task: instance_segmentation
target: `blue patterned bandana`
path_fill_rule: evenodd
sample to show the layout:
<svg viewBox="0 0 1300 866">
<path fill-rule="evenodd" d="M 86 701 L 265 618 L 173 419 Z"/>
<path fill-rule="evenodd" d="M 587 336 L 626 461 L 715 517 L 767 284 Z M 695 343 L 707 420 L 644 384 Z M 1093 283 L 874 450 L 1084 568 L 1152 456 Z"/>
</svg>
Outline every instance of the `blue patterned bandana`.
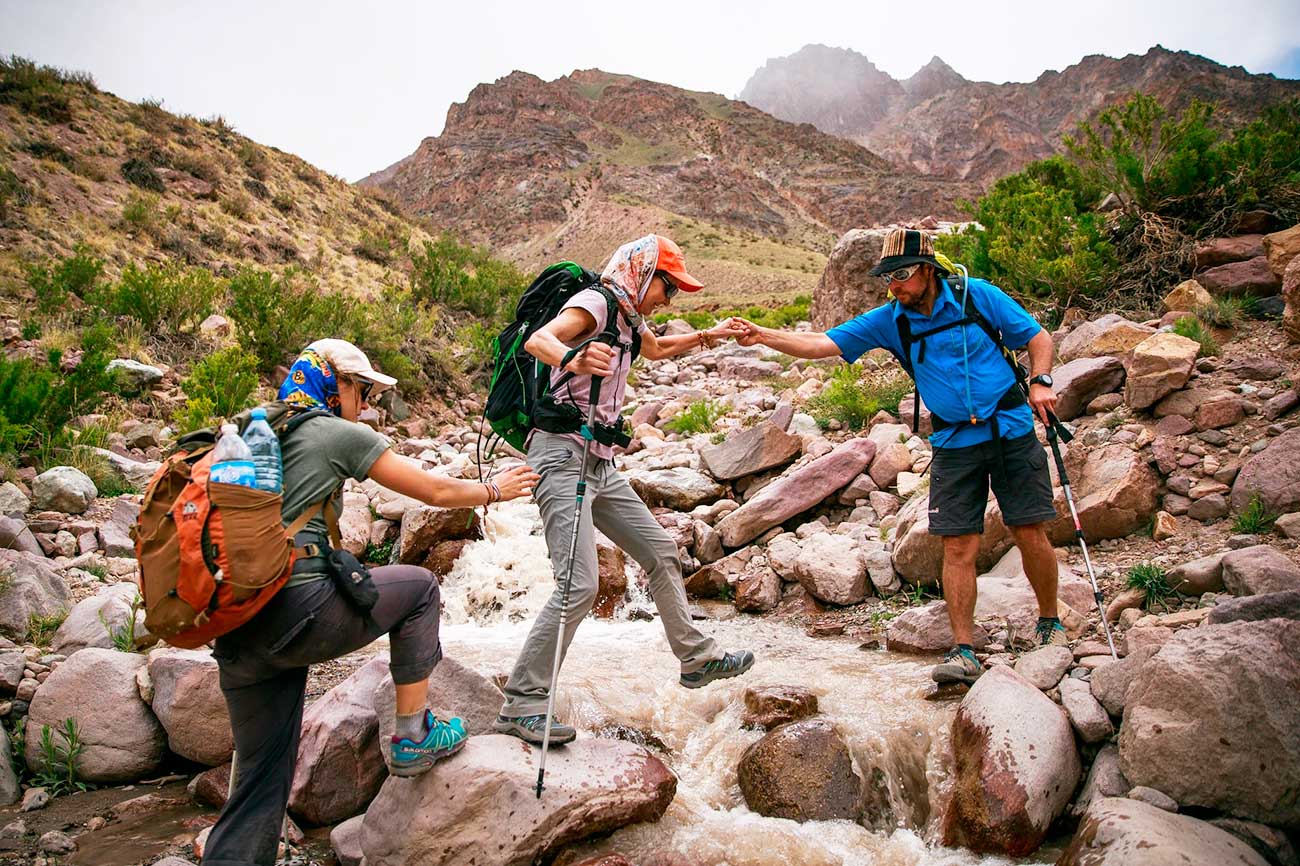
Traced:
<svg viewBox="0 0 1300 866">
<path fill-rule="evenodd" d="M 328 362 L 313 350 L 307 349 L 296 359 L 278 393 L 278 399 L 292 406 L 304 409 L 321 409 L 330 411 L 338 417 L 341 413 L 341 403 L 339 395 L 337 377 Z"/>
</svg>

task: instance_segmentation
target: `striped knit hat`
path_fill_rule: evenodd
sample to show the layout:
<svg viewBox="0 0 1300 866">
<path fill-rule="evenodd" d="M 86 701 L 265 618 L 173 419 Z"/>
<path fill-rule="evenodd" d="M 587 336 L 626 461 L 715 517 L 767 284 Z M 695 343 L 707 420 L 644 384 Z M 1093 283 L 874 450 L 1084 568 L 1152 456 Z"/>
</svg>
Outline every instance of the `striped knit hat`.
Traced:
<svg viewBox="0 0 1300 866">
<path fill-rule="evenodd" d="M 881 261 L 868 273 L 872 276 L 878 276 L 914 263 L 927 263 L 932 265 L 940 277 L 948 276 L 950 272 L 935 257 L 932 236 L 919 230 L 897 228 L 890 231 L 883 244 Z"/>
</svg>

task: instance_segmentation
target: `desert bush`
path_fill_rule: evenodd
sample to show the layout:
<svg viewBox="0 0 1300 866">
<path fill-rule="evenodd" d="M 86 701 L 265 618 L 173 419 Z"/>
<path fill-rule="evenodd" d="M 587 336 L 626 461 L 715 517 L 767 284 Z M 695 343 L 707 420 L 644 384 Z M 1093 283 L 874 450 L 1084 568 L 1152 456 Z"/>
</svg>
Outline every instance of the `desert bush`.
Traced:
<svg viewBox="0 0 1300 866">
<path fill-rule="evenodd" d="M 83 298 L 94 292 L 103 271 L 104 263 L 90 253 L 87 247 L 81 245 L 76 248 L 71 256 L 42 265 L 33 265 L 27 269 L 27 283 L 34 295 L 37 313 L 42 316 L 48 316 L 65 309 L 70 297 Z"/>
<path fill-rule="evenodd" d="M 12 105 L 24 113 L 55 123 L 68 123 L 72 118 L 69 89 L 74 86 L 94 93 L 96 88 L 93 78 L 87 73 L 75 72 L 38 64 L 30 60 L 13 55 L 6 59 L 0 57 L 0 103 Z"/>
<path fill-rule="evenodd" d="M 242 221 L 248 221 L 252 215 L 252 200 L 248 193 L 238 190 L 220 198 L 219 205 L 222 211 L 231 216 Z"/>
<path fill-rule="evenodd" d="M 411 256 L 412 266 L 410 281 L 411 292 L 417 302 L 439 304 L 454 310 L 469 312 L 485 320 L 494 320 L 499 312 L 505 314 L 513 310 L 529 279 L 512 264 L 495 259 L 485 250 L 462 244 L 445 234 L 435 241 L 425 241 L 421 250 Z"/>
<path fill-rule="evenodd" d="M 171 263 L 138 265 L 132 262 L 124 268 L 118 282 L 93 293 L 92 301 L 112 315 L 133 317 L 149 333 L 177 333 L 193 329 L 214 311 L 216 303 L 224 293 L 225 285 L 202 267 L 187 268 Z"/>
<path fill-rule="evenodd" d="M 1219 350 L 1219 345 L 1211 332 L 1200 319 L 1195 316 L 1184 316 L 1176 320 L 1171 328 L 1174 333 L 1195 341 L 1199 344 L 1198 357 L 1206 357 L 1216 355 Z"/>
<path fill-rule="evenodd" d="M 214 425 L 218 419 L 231 417 L 252 404 L 252 396 L 258 384 L 256 359 L 240 346 L 231 346 L 202 358 L 192 367 L 189 375 L 181 384 L 187 399 L 186 405 L 175 419 L 182 433 Z"/>
<path fill-rule="evenodd" d="M 358 301 L 339 293 L 321 293 L 312 279 L 301 271 L 291 268 L 279 276 L 269 271 L 246 267 L 231 279 L 229 288 L 230 302 L 227 312 L 240 331 L 240 343 L 256 360 L 258 371 L 268 375 L 314 340 L 331 336 L 344 336 L 352 333 Z"/>
<path fill-rule="evenodd" d="M 875 414 L 882 410 L 897 414 L 900 401 L 915 388 L 910 377 L 900 371 L 885 373 L 869 371 L 859 364 L 837 366 L 820 394 L 808 401 L 806 409 L 824 430 L 833 419 L 846 428 L 856 430 L 865 428 Z"/>
<path fill-rule="evenodd" d="M 260 146 L 248 140 L 243 140 L 238 149 L 238 156 L 250 175 L 258 181 L 265 181 L 269 175 L 270 163 L 266 155 Z"/>
<path fill-rule="evenodd" d="M 123 178 L 133 185 L 147 191 L 155 193 L 162 193 L 165 189 L 165 184 L 155 170 L 153 165 L 145 159 L 137 156 L 130 158 L 123 162 L 120 170 Z"/>
</svg>

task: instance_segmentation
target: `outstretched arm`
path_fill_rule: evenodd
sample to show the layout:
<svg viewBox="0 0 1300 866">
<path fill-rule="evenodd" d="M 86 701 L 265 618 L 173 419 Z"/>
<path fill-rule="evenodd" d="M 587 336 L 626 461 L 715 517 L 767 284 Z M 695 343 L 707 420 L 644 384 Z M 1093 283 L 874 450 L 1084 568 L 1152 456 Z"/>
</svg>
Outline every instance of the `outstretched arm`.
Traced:
<svg viewBox="0 0 1300 866">
<path fill-rule="evenodd" d="M 840 348 L 825 333 L 784 331 L 760 326 L 741 318 L 737 317 L 731 320 L 734 326 L 741 329 L 746 333 L 737 340 L 743 345 L 749 346 L 761 344 L 791 356 L 808 359 L 832 358 L 841 354 Z"/>
<path fill-rule="evenodd" d="M 732 320 L 724 320 L 707 329 L 684 334 L 659 337 L 653 331 L 648 329 L 642 333 L 641 355 L 650 360 L 657 360 L 674 357 L 694 348 L 710 348 L 727 339 L 740 339 L 746 334 L 745 330 L 732 324 Z"/>
<path fill-rule="evenodd" d="M 372 466 L 367 476 L 386 488 L 429 504 L 446 508 L 479 506 L 495 501 L 495 493 L 488 484 L 467 481 L 426 472 L 387 449 Z M 525 464 L 502 472 L 495 477 L 493 482 L 499 490 L 501 500 L 511 500 L 530 494 L 540 476 Z"/>
</svg>

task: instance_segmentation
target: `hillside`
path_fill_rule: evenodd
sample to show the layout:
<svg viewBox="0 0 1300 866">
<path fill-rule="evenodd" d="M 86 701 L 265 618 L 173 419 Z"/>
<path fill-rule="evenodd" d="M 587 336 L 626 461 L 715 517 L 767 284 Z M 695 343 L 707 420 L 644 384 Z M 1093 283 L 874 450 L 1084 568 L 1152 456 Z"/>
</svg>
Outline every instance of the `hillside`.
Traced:
<svg viewBox="0 0 1300 866">
<path fill-rule="evenodd" d="M 1145 54 L 1116 59 L 1094 54 L 1061 71 L 1046 71 L 1032 82 L 1000 84 L 967 81 L 936 57 L 907 81 L 897 81 L 854 52 L 810 44 L 789 57 L 771 60 L 753 75 L 739 98 L 784 120 L 815 125 L 819 129 L 854 140 L 897 165 L 930 175 L 975 181 L 985 185 L 1034 161 L 1063 151 L 1062 139 L 1101 111 L 1126 100 L 1134 91 L 1151 94 L 1173 110 L 1181 110 L 1195 98 L 1219 103 L 1221 118 L 1231 126 L 1256 117 L 1263 107 L 1300 93 L 1300 82 L 1250 74 L 1240 67 L 1227 67 L 1197 55 L 1154 47 Z"/>
<path fill-rule="evenodd" d="M 598 265 L 619 242 L 648 231 L 663 231 L 677 238 L 707 281 L 750 295 L 810 290 L 838 233 L 854 226 L 956 214 L 955 200 L 973 189 L 898 170 L 862 147 L 804 126 L 782 122 L 741 102 L 597 70 L 585 70 L 548 82 L 521 71 L 475 88 L 465 102 L 451 106 L 442 136 L 426 138 L 409 157 L 360 181 L 361 186 L 381 189 L 406 208 L 528 266 L 568 256 Z"/>
</svg>

